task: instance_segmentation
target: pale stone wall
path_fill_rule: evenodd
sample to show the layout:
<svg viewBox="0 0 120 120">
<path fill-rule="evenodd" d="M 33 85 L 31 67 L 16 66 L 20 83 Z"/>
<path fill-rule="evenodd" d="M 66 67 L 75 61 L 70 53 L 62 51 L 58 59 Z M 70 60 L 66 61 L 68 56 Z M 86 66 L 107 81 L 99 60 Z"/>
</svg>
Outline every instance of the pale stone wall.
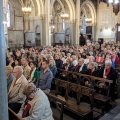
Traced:
<svg viewBox="0 0 120 120">
<path fill-rule="evenodd" d="M 100 4 L 98 4 L 97 20 L 97 38 L 105 38 L 105 40 L 115 40 L 115 25 L 118 23 L 120 23 L 120 11 L 117 16 L 113 13 L 113 8 L 111 4 L 108 8 L 107 6 L 108 5 L 102 2 L 101 1 Z"/>
<path fill-rule="evenodd" d="M 10 0 L 11 8 L 11 21 L 12 19 L 11 23 L 11 27 L 9 28 L 8 29 L 8 41 L 9 47 L 13 47 L 18 46 L 16 47 L 23 46 L 24 42 L 24 34 L 23 19 L 23 14 L 21 9 L 22 7 L 19 1 L 17 0 Z"/>
</svg>

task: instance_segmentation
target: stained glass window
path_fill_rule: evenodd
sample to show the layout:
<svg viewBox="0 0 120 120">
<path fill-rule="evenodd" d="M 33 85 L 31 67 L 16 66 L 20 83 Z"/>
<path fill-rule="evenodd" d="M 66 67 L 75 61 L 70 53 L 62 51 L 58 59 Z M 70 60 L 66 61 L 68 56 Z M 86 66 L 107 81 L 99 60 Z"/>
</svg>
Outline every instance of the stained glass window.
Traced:
<svg viewBox="0 0 120 120">
<path fill-rule="evenodd" d="M 7 19 L 7 27 L 11 27 L 11 15 L 10 4 L 8 4 L 7 17 L 6 15 Z"/>
</svg>

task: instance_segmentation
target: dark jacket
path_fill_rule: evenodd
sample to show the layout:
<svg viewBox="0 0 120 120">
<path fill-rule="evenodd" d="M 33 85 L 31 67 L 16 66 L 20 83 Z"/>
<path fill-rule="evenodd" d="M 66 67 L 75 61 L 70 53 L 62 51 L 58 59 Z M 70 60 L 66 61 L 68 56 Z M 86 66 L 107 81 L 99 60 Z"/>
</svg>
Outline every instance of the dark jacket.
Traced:
<svg viewBox="0 0 120 120">
<path fill-rule="evenodd" d="M 63 63 L 61 59 L 57 59 L 59 60 L 55 60 L 56 66 L 57 68 L 62 69 Z"/>
<path fill-rule="evenodd" d="M 53 78 L 55 78 L 57 72 L 57 68 L 54 64 L 54 66 L 49 66 L 49 68 L 53 74 Z"/>
<path fill-rule="evenodd" d="M 87 75 L 96 76 L 94 77 L 99 77 L 99 71 L 100 70 L 96 69 L 91 73 L 91 70 L 89 68 L 86 73 Z"/>
<path fill-rule="evenodd" d="M 111 67 L 110 73 L 108 75 L 106 79 L 110 80 L 114 80 L 113 81 L 114 86 L 116 83 L 117 75 L 117 71 L 113 68 Z M 104 68 L 103 66 L 100 70 L 99 75 L 99 77 L 103 78 Z"/>
<path fill-rule="evenodd" d="M 87 70 L 87 66 L 88 65 L 84 64 L 82 70 L 81 72 L 80 70 L 80 73 L 85 74 L 86 74 Z M 80 67 L 82 67 L 78 65 L 74 68 L 74 72 L 79 72 Z"/>
<path fill-rule="evenodd" d="M 70 64 L 68 68 L 68 71 L 73 71 L 74 69 L 75 68 L 73 64 Z M 65 69 L 66 64 L 64 64 L 62 69 L 66 70 Z"/>
</svg>

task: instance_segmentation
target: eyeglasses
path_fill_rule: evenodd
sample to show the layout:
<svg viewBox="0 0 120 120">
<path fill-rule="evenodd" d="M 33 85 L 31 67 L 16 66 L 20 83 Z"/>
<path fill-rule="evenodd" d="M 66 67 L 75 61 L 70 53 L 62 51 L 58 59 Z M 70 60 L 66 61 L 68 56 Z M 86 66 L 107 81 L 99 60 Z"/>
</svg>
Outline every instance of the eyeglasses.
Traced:
<svg viewBox="0 0 120 120">
<path fill-rule="evenodd" d="M 16 73 L 20 71 L 16 71 L 14 72 L 14 70 L 12 73 Z"/>
</svg>

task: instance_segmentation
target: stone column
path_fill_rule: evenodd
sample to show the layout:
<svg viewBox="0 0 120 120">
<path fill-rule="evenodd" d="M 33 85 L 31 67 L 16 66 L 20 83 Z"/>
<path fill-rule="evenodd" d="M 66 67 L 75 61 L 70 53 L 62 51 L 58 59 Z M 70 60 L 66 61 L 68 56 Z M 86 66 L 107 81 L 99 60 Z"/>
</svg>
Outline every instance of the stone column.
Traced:
<svg viewBox="0 0 120 120">
<path fill-rule="evenodd" d="M 76 4 L 75 9 L 76 7 L 76 13 L 75 11 L 76 15 L 76 20 L 74 26 L 74 30 L 75 30 L 73 34 L 75 34 L 73 41 L 74 46 L 75 45 L 79 44 L 79 31 L 80 17 L 80 0 L 76 0 Z"/>
<path fill-rule="evenodd" d="M 0 0 L 0 120 L 8 120 L 8 106 L 7 93 L 7 89 L 6 74 L 6 69 L 5 66 L 6 68 L 5 60 L 6 62 L 5 57 L 5 41 L 4 32 L 3 17 L 3 0 Z"/>
<path fill-rule="evenodd" d="M 45 9 L 44 7 L 45 11 L 45 15 L 43 15 L 42 24 L 42 45 L 46 45 L 47 46 L 51 45 L 51 39 L 50 35 L 51 31 L 50 27 L 49 23 L 50 25 L 50 0 L 45 0 Z"/>
</svg>

